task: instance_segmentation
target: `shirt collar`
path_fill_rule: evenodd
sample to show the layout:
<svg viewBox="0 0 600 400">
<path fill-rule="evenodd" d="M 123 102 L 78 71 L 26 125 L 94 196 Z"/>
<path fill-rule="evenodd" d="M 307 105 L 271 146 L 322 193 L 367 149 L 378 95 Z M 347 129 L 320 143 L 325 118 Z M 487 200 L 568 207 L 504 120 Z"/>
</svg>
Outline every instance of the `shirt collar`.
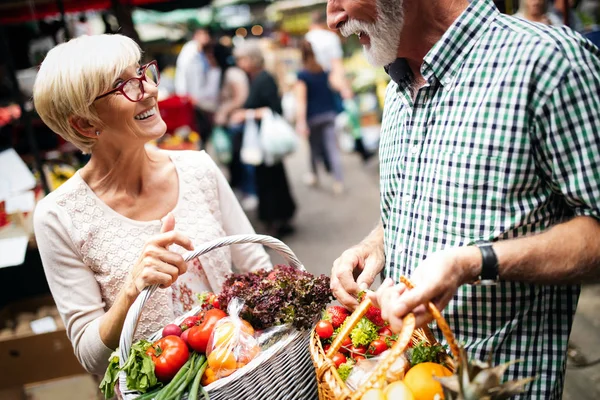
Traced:
<svg viewBox="0 0 600 400">
<path fill-rule="evenodd" d="M 500 14 L 492 0 L 471 0 L 471 4 L 457 19 L 428 53 L 424 58 L 424 62 L 421 71 L 424 78 L 429 82 L 433 75 L 443 85 L 447 85 L 451 82 L 479 38 L 486 30 L 491 22 Z"/>
</svg>

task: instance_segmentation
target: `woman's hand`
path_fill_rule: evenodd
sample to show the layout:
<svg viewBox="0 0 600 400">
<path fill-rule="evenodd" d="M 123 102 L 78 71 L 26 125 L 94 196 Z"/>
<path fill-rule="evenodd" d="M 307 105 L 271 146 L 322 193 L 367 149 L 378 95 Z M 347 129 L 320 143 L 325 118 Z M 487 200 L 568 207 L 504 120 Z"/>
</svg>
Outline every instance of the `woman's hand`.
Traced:
<svg viewBox="0 0 600 400">
<path fill-rule="evenodd" d="M 243 124 L 246 120 L 246 116 L 247 110 L 243 109 L 240 109 L 233 112 L 232 113 L 230 117 L 230 123 L 235 124 Z"/>
<path fill-rule="evenodd" d="M 175 221 L 174 216 L 170 213 L 164 219 L 160 234 L 156 235 L 146 243 L 138 260 L 131 272 L 126 287 L 129 297 L 135 299 L 144 288 L 152 285 L 159 284 L 161 288 L 166 288 L 172 285 L 180 275 L 184 274 L 187 270 L 187 266 L 182 256 L 179 254 L 168 250 L 170 245 L 176 244 L 188 250 L 193 250 L 193 246 L 191 240 L 180 232 L 174 231 Z"/>
<path fill-rule="evenodd" d="M 307 121 L 303 121 L 299 120 L 296 123 L 296 133 L 302 137 L 306 137 L 305 138 L 309 136 L 309 128 L 306 122 Z"/>
</svg>

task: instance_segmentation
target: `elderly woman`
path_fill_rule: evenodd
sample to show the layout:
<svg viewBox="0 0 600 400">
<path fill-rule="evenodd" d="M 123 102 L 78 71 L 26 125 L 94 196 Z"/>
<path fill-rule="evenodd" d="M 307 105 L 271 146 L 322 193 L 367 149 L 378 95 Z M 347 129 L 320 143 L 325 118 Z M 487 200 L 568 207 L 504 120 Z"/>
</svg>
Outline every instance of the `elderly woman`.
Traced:
<svg viewBox="0 0 600 400">
<path fill-rule="evenodd" d="M 264 58 L 259 43 L 255 40 L 248 40 L 234 50 L 234 54 L 238 66 L 247 73 L 250 79 L 250 90 L 244 108 L 233 113 L 231 119 L 232 123 L 243 123 L 250 111 L 258 121 L 263 118 L 263 113 L 268 109 L 275 113 L 282 114 L 281 100 L 275 79 L 264 69 Z M 259 219 L 265 224 L 269 235 L 281 236 L 294 232 L 290 222 L 295 212 L 296 206 L 289 187 L 283 162 L 279 162 L 269 167 L 263 163 L 256 168 L 256 177 L 259 202 Z"/>
<path fill-rule="evenodd" d="M 558 26 L 562 26 L 562 21 L 553 14 L 549 12 L 548 4 L 547 0 L 519 0 L 519 8 L 517 12 L 514 16 L 533 22 L 543 23 L 547 25 Z"/>
<path fill-rule="evenodd" d="M 253 233 L 253 229 L 217 166 L 205 152 L 168 152 L 146 147 L 147 143 L 164 135 L 167 128 L 157 109 L 158 70 L 155 61 L 140 66 L 140 50 L 133 40 L 120 35 L 81 36 L 51 50 L 42 64 L 35 82 L 34 99 L 37 112 L 50 128 L 84 152 L 91 154 L 91 160 L 68 181 L 38 204 L 34 219 L 36 238 L 49 285 L 79 360 L 90 373 L 103 374 L 110 353 L 117 347 L 126 313 L 142 289 L 155 284 L 162 286 L 146 304 L 139 322 L 136 337 L 146 337 L 192 307 L 196 301 L 196 294 L 203 291 L 220 291 L 226 275 L 231 272 L 232 262 L 241 271 L 270 266 L 269 257 L 260 245 L 247 245 L 218 249 L 186 264 L 180 254 L 198 244 L 228 235 Z"/>
</svg>

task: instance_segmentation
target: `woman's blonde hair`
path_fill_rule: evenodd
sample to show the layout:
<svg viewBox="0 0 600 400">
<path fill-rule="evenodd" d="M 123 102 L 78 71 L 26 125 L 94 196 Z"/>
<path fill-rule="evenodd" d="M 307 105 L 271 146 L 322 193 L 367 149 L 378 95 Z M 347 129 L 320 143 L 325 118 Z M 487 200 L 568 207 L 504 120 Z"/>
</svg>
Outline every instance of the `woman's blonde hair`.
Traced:
<svg viewBox="0 0 600 400">
<path fill-rule="evenodd" d="M 248 57 L 251 61 L 254 66 L 258 68 L 264 68 L 265 61 L 262 49 L 259 40 L 255 39 L 249 39 L 236 46 L 233 53 L 235 57 Z"/>
<path fill-rule="evenodd" d="M 59 45 L 49 51 L 38 72 L 34 86 L 33 95 L 36 110 L 45 124 L 66 140 L 72 143 L 84 153 L 90 153 L 97 140 L 84 136 L 71 126 L 68 118 L 75 116 L 86 119 L 93 124 L 102 125 L 93 104 L 96 97 L 111 89 L 113 83 L 123 72 L 126 68 L 139 62 L 141 57 L 140 47 L 131 39 L 120 34 L 105 35 L 82 36 Z"/>
</svg>

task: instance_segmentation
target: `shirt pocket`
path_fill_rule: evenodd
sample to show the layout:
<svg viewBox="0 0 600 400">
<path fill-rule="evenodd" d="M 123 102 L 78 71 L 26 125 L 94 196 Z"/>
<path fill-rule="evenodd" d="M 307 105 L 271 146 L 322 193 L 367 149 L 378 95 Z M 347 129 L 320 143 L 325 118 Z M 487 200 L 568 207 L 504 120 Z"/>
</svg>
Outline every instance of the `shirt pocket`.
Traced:
<svg viewBox="0 0 600 400">
<path fill-rule="evenodd" d="M 478 240 L 490 240 L 495 236 L 497 220 L 499 222 L 500 201 L 504 183 L 503 177 L 506 164 L 505 160 L 500 156 L 492 156 L 474 153 L 448 152 L 441 153 L 434 164 L 435 168 L 430 192 L 428 198 L 428 204 L 434 235 L 448 244 L 458 246 L 468 244 Z"/>
</svg>

